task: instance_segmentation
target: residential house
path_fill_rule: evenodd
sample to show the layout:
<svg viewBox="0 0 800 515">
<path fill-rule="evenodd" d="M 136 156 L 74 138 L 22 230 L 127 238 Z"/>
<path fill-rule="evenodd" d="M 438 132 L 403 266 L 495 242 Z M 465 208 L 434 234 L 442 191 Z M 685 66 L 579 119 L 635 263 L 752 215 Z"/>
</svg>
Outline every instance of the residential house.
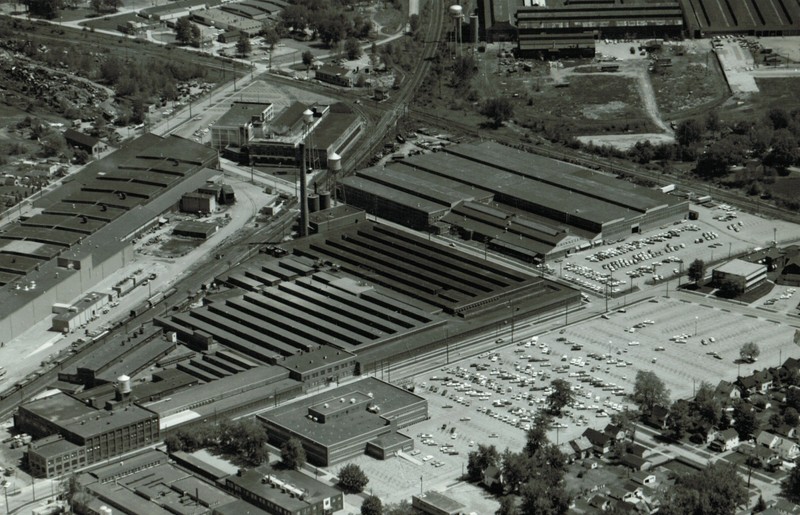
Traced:
<svg viewBox="0 0 800 515">
<path fill-rule="evenodd" d="M 583 436 L 569 441 L 568 446 L 569 444 L 568 454 L 571 459 L 575 461 L 584 459 L 590 457 L 593 449 L 593 445 L 586 437 Z"/>
<path fill-rule="evenodd" d="M 746 376 L 737 378 L 737 384 L 742 393 L 749 395 L 756 393 L 758 386 L 754 376 L 750 375 L 751 376 Z"/>
<path fill-rule="evenodd" d="M 68 145 L 86 151 L 89 155 L 94 156 L 98 155 L 104 148 L 104 146 L 101 141 L 96 138 L 70 128 L 67 128 L 63 135 Z"/>
<path fill-rule="evenodd" d="M 635 443 L 630 443 L 627 448 L 629 453 L 639 457 L 643 457 L 643 456 L 649 449 L 642 445 Z"/>
<path fill-rule="evenodd" d="M 748 398 L 748 402 L 759 409 L 764 410 L 769 409 L 772 405 L 771 398 L 767 395 L 760 393 L 755 393 Z"/>
<path fill-rule="evenodd" d="M 635 455 L 629 453 L 625 453 L 620 459 L 620 464 L 629 468 L 635 471 L 639 471 L 648 470 L 652 467 L 652 463 L 645 459 Z"/>
<path fill-rule="evenodd" d="M 723 380 L 721 380 L 718 384 L 715 390 L 714 397 L 726 404 L 733 400 L 741 398 L 741 391 L 733 383 Z"/>
<path fill-rule="evenodd" d="M 793 439 L 797 438 L 797 428 L 794 426 L 788 424 L 784 424 L 779 427 L 774 429 L 774 433 L 784 438 Z"/>
<path fill-rule="evenodd" d="M 612 438 L 605 434 L 592 428 L 587 428 L 582 435 L 584 437 L 588 439 L 588 441 L 592 443 L 594 452 L 598 454 L 603 455 L 610 451 L 612 443 Z"/>
<path fill-rule="evenodd" d="M 794 514 L 800 513 L 800 506 L 797 505 L 786 499 L 780 499 L 773 505 L 770 508 L 783 515 Z"/>
<path fill-rule="evenodd" d="M 604 428 L 603 432 L 612 438 L 616 441 L 622 441 L 626 439 L 628 435 L 621 427 L 615 424 L 610 423 Z"/>
<path fill-rule="evenodd" d="M 772 385 L 773 383 L 773 379 L 772 374 L 766 369 L 755 372 L 753 375 L 756 385 L 758 392 L 763 393 L 767 393 Z"/>
<path fill-rule="evenodd" d="M 774 449 L 778 454 L 784 461 L 793 461 L 800 456 L 800 446 L 795 442 L 791 440 L 781 438 L 779 443 Z"/>
<path fill-rule="evenodd" d="M 767 469 L 780 466 L 780 459 L 777 453 L 773 450 L 761 445 L 754 445 L 750 443 L 744 443 L 737 448 L 737 452 L 757 461 L 760 466 Z"/>
<path fill-rule="evenodd" d="M 770 449 L 773 449 L 779 445 L 782 439 L 778 436 L 768 431 L 760 431 L 756 437 L 756 443 L 764 446 Z"/>
<path fill-rule="evenodd" d="M 612 500 L 604 494 L 595 494 L 590 498 L 588 502 L 589 506 L 598 510 L 602 511 L 606 511 L 610 509 L 612 504 Z"/>
<path fill-rule="evenodd" d="M 660 405 L 654 406 L 649 415 L 645 418 L 644 422 L 650 426 L 662 430 L 666 429 L 669 412 L 668 408 Z"/>
<path fill-rule="evenodd" d="M 642 491 L 640 486 L 629 481 L 621 486 L 614 486 L 608 489 L 608 495 L 611 499 L 631 503 L 636 503 L 641 497 Z"/>
<path fill-rule="evenodd" d="M 482 479 L 482 483 L 489 489 L 497 487 L 501 487 L 503 483 L 502 473 L 501 469 L 493 465 L 491 465 L 483 471 Z"/>
<path fill-rule="evenodd" d="M 645 471 L 635 471 L 631 476 L 631 480 L 635 483 L 641 485 L 649 486 L 655 484 L 657 479 L 655 474 Z"/>
<path fill-rule="evenodd" d="M 729 428 L 720 432 L 717 437 L 710 445 L 711 448 L 721 452 L 733 449 L 739 445 L 739 436 L 737 431 L 733 428 Z"/>
</svg>

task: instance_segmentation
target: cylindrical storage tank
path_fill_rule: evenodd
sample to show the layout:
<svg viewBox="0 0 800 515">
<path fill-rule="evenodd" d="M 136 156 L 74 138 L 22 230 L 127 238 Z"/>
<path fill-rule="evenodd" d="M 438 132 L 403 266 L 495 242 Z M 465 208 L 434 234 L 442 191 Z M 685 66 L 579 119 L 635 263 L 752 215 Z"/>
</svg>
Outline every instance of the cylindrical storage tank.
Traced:
<svg viewBox="0 0 800 515">
<path fill-rule="evenodd" d="M 463 14 L 463 10 L 461 5 L 451 5 L 449 8 L 449 13 L 452 18 L 461 18 Z"/>
<path fill-rule="evenodd" d="M 131 393 L 131 378 L 126 375 L 122 375 L 117 378 L 118 387 L 118 391 L 123 394 L 127 394 Z"/>
<path fill-rule="evenodd" d="M 324 192 L 320 194 L 320 210 L 330 209 L 332 206 L 331 192 Z"/>
<path fill-rule="evenodd" d="M 320 210 L 320 198 L 318 194 L 308 194 L 308 200 L 309 212 L 312 213 L 316 212 Z"/>
<path fill-rule="evenodd" d="M 327 169 L 335 173 L 341 170 L 341 156 L 335 152 L 332 152 L 327 159 Z"/>
<path fill-rule="evenodd" d="M 477 14 L 471 14 L 469 19 L 470 23 L 470 42 L 474 45 L 479 45 L 479 20 Z"/>
</svg>

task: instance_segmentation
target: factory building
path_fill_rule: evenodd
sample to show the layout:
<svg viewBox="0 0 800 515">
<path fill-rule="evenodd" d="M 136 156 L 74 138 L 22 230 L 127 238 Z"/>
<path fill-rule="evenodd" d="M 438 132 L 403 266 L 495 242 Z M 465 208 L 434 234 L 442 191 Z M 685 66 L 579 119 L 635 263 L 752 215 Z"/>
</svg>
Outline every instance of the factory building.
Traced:
<svg viewBox="0 0 800 515">
<path fill-rule="evenodd" d="M 700 37 L 727 34 L 758 36 L 783 36 L 800 35 L 800 3 L 783 0 L 728 0 L 724 2 L 717 2 L 710 0 L 680 0 L 686 19 L 686 29 L 691 37 Z"/>
<path fill-rule="evenodd" d="M 126 401 L 131 391 L 130 378 L 122 375 L 118 380 L 116 403 L 111 409 L 98 409 L 63 393 L 53 395 L 23 404 L 14 416 L 15 429 L 33 436 L 36 440 L 28 450 L 28 460 L 33 474 L 42 477 L 57 477 L 84 465 L 89 465 L 157 442 L 160 438 L 158 416 L 154 413 Z M 37 440 L 59 434 L 61 439 L 51 438 L 41 443 Z"/>
<path fill-rule="evenodd" d="M 263 136 L 255 138 L 248 143 L 246 151 L 237 157 L 241 163 L 251 163 L 293 166 L 299 166 L 301 159 L 300 144 L 305 143 L 309 168 L 320 169 L 327 168 L 327 157 L 334 153 L 341 155 L 346 152 L 361 133 L 363 126 L 362 120 L 346 104 L 336 103 L 331 105 L 317 104 L 312 105 L 296 102 L 288 108 L 265 127 Z M 308 109 L 313 113 L 313 121 L 308 124 L 303 115 Z"/>
<path fill-rule="evenodd" d="M 731 282 L 736 285 L 739 292 L 743 293 L 752 289 L 763 283 L 767 278 L 767 268 L 764 264 L 753 263 L 739 259 L 734 259 L 712 270 L 712 282 L 718 287 L 727 282 Z"/>
<path fill-rule="evenodd" d="M 348 68 L 331 65 L 324 65 L 315 70 L 315 78 L 323 82 L 345 87 L 353 87 L 353 73 Z"/>
<path fill-rule="evenodd" d="M 248 142 L 262 131 L 264 124 L 272 120 L 274 107 L 270 103 L 235 101 L 230 108 L 211 128 L 211 147 L 221 151 L 229 146 L 238 147 L 246 146 Z"/>
<path fill-rule="evenodd" d="M 397 450 L 413 450 L 413 439 L 400 432 L 404 428 L 426 419 L 428 415 L 427 400 L 406 390 L 374 378 L 366 378 L 329 391 L 284 405 L 256 417 L 268 431 L 270 443 L 279 447 L 290 438 L 298 438 L 302 444 L 309 462 L 319 466 L 330 466 L 365 453 L 384 459 L 393 455 Z"/>
<path fill-rule="evenodd" d="M 527 3 L 525 0 L 478 0 L 478 7 L 477 11 L 478 17 L 478 38 L 489 43 L 508 41 L 513 41 L 516 37 L 517 33 L 516 24 L 516 11 Z"/>
<path fill-rule="evenodd" d="M 109 295 L 92 292 L 86 295 L 74 304 L 64 308 L 54 305 L 53 311 L 56 315 L 53 318 L 51 330 L 64 333 L 68 333 L 85 324 L 96 317 L 99 310 L 109 303 Z"/>
<path fill-rule="evenodd" d="M 299 471 L 267 466 L 262 466 L 252 470 L 243 470 L 224 479 L 225 486 L 229 491 L 270 514 L 279 515 L 301 515 L 334 513 L 344 508 L 344 494 L 339 490 L 304 474 Z M 237 511 L 237 515 L 247 512 Z"/>
<path fill-rule="evenodd" d="M 524 6 L 517 9 L 515 15 L 518 34 L 518 56 L 525 57 L 594 56 L 594 41 L 598 39 L 613 38 L 635 39 L 650 37 L 665 38 L 681 36 L 684 30 L 683 14 L 678 0 L 661 0 L 655 1 L 643 0 L 623 2 L 619 0 L 568 2 L 560 6 Z"/>
<path fill-rule="evenodd" d="M 174 136 L 164 138 L 148 133 L 101 160 L 89 164 L 69 181 L 39 200 L 33 214 L 4 226 L 0 238 L 0 332 L 6 340 L 14 338 L 52 313 L 53 304 L 74 302 L 101 281 L 133 260 L 132 240 L 156 222 L 161 214 L 175 208 L 182 194 L 195 190 L 218 173 L 210 167 L 216 167 L 217 153 L 208 147 Z"/>
<path fill-rule="evenodd" d="M 544 261 L 605 241 L 613 241 L 685 218 L 688 214 L 688 201 L 632 184 L 602 173 L 509 148 L 494 142 L 450 146 L 437 153 L 410 157 L 382 168 L 368 168 L 342 180 L 344 199 L 349 203 L 383 218 L 415 228 L 439 232 L 448 231 L 526 261 Z"/>
<path fill-rule="evenodd" d="M 254 19 L 217 8 L 209 8 L 211 9 L 196 10 L 192 11 L 190 15 L 191 20 L 207 26 L 212 27 L 226 31 L 238 31 L 245 34 L 249 37 L 256 37 L 261 30 L 263 25 L 262 21 Z"/>
</svg>

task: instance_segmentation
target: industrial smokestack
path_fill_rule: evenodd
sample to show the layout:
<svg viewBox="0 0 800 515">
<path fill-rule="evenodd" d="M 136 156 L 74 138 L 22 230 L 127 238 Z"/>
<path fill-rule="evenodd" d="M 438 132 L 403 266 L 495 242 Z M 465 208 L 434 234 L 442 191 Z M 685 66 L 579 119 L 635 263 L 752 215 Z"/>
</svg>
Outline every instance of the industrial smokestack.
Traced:
<svg viewBox="0 0 800 515">
<path fill-rule="evenodd" d="M 308 206 L 307 175 L 307 168 L 305 143 L 300 144 L 301 159 L 300 184 L 300 226 L 299 233 L 300 237 L 304 237 L 308 235 L 308 217 L 309 219 Z"/>
</svg>

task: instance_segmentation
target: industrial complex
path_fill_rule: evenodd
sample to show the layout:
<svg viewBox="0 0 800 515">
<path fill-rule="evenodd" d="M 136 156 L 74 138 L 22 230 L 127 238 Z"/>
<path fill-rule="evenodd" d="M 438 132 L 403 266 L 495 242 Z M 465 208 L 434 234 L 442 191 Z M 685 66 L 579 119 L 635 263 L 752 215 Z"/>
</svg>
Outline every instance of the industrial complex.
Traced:
<svg viewBox="0 0 800 515">
<path fill-rule="evenodd" d="M 492 142 L 450 146 L 438 153 L 411 157 L 387 166 L 362 170 L 342 181 L 346 201 L 378 216 L 421 230 L 443 233 L 458 233 L 468 240 L 477 240 L 489 247 L 530 262 L 540 262 L 600 243 L 620 239 L 686 218 L 690 209 L 687 201 L 620 180 L 612 176 L 508 148 Z"/>
</svg>

